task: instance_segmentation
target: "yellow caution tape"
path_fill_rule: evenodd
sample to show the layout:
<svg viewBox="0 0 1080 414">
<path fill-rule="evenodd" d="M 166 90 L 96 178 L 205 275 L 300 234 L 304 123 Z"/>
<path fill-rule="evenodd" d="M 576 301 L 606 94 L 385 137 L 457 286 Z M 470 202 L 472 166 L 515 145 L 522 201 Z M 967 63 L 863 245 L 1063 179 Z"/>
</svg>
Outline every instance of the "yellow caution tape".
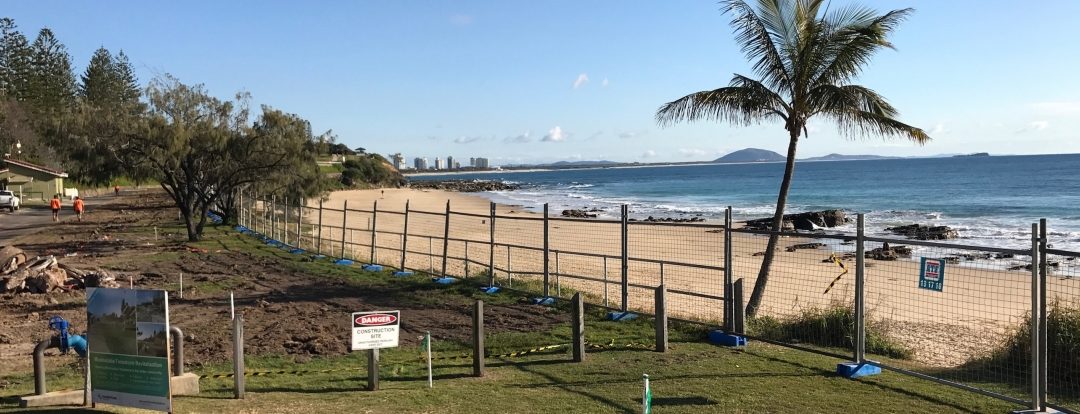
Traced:
<svg viewBox="0 0 1080 414">
<path fill-rule="evenodd" d="M 835 263 L 843 270 L 829 285 L 822 294 L 827 294 L 843 276 L 847 274 L 848 270 L 842 261 L 837 257 L 835 253 L 830 255 L 830 259 Z"/>
</svg>

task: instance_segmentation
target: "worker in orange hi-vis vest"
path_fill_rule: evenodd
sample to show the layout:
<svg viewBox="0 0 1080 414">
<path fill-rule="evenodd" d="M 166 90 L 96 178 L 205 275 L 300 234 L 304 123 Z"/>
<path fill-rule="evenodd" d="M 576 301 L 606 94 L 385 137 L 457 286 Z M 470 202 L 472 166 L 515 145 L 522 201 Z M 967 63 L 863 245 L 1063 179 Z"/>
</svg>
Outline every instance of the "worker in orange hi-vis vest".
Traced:
<svg viewBox="0 0 1080 414">
<path fill-rule="evenodd" d="M 53 198 L 51 199 L 50 203 L 50 207 L 52 211 L 52 217 L 53 221 L 59 221 L 59 214 L 61 207 L 61 201 L 58 194 L 55 194 Z"/>
<path fill-rule="evenodd" d="M 82 221 L 85 208 L 84 201 L 80 197 L 76 196 L 73 205 L 74 210 L 77 216 L 79 221 Z"/>
</svg>

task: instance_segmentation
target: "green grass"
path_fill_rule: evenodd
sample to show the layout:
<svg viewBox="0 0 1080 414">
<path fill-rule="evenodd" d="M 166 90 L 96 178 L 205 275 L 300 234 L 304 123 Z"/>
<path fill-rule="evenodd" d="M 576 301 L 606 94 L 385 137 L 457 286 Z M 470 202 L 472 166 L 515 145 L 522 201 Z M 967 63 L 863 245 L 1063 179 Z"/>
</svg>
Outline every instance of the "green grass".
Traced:
<svg viewBox="0 0 1080 414">
<path fill-rule="evenodd" d="M 245 359 L 249 371 L 339 369 L 335 372 L 298 375 L 253 376 L 247 379 L 247 399 L 232 400 L 232 379 L 203 378 L 201 395 L 174 398 L 176 412 L 242 412 L 489 413 L 612 413 L 640 413 L 641 375 L 651 376 L 656 413 L 745 412 L 830 412 L 871 409 L 875 412 L 1004 412 L 1017 407 L 1008 403 L 894 373 L 850 381 L 834 374 L 836 359 L 755 342 L 744 349 L 722 348 L 702 341 L 706 331 L 699 325 L 671 322 L 671 351 L 660 354 L 647 349 L 618 347 L 590 350 L 584 363 L 571 363 L 568 348 L 515 358 L 489 359 L 486 377 L 471 378 L 471 360 L 438 360 L 434 368 L 435 388 L 427 389 L 425 368 L 417 347 L 387 349 L 382 354 L 380 392 L 365 392 L 366 360 L 363 352 L 337 357 L 295 358 L 288 356 L 258 356 Z M 220 227 L 207 229 L 206 240 L 192 245 L 209 249 L 227 249 L 264 257 L 276 257 L 281 266 L 317 277 L 341 279 L 369 286 L 394 286 L 413 293 L 415 299 L 436 307 L 470 302 L 481 297 L 488 303 L 514 303 L 524 300 L 527 294 L 507 289 L 496 295 L 484 295 L 476 288 L 487 279 L 474 278 L 448 287 L 434 287 L 424 275 L 396 279 L 387 272 L 369 273 L 323 261 L 314 261 L 268 246 Z M 595 344 L 655 343 L 653 324 L 646 317 L 630 322 L 605 322 L 602 309 L 589 307 L 586 317 L 586 339 Z M 570 342 L 569 323 L 548 330 L 488 335 L 486 349 L 490 355 Z M 17 412 L 14 396 L 32 393 L 33 383 L 28 372 L 0 378 L 0 412 Z M 80 388 L 81 376 L 73 369 L 61 368 L 49 373 L 49 389 Z M 469 344 L 450 341 L 434 341 L 435 356 L 467 354 Z M 228 373 L 229 364 L 211 364 L 195 370 L 199 374 Z M 119 412 L 136 411 L 101 405 L 97 410 Z M 566 312 L 567 301 L 561 301 L 554 312 Z M 537 288 L 522 282 L 521 288 Z"/>
</svg>

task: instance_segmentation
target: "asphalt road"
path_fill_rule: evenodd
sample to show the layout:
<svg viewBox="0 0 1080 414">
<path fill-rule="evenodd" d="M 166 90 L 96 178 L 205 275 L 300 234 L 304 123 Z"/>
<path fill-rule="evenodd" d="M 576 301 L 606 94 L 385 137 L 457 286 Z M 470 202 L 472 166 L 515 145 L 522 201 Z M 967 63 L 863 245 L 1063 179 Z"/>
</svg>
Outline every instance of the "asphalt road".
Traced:
<svg viewBox="0 0 1080 414">
<path fill-rule="evenodd" d="M 33 233 L 40 230 L 51 223 L 51 211 L 45 206 L 24 206 L 17 211 L 12 213 L 5 210 L 0 213 L 0 246 L 7 245 L 17 237 L 26 234 Z"/>
</svg>

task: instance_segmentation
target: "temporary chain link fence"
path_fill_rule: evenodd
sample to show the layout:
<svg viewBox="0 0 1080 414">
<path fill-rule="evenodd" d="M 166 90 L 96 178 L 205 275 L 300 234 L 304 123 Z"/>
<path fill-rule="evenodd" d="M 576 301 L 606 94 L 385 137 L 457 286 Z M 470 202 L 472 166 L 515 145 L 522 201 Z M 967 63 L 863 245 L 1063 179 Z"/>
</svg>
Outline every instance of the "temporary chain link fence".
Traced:
<svg viewBox="0 0 1080 414">
<path fill-rule="evenodd" d="M 580 291 L 589 303 L 619 311 L 653 313 L 656 287 L 663 285 L 667 293 L 665 311 L 673 318 L 719 326 L 725 331 L 784 346 L 866 364 L 1040 409 L 1048 407 L 1066 411 L 1080 409 L 1080 253 L 1053 249 L 1054 240 L 1068 235 L 1048 232 L 1045 222 L 1033 224 L 1031 244 L 1005 248 L 865 236 L 860 214 L 856 234 L 757 230 L 715 223 L 674 223 L 631 219 L 625 205 L 617 218 L 557 217 L 546 209 L 539 214 L 490 205 L 421 210 L 411 206 L 335 205 L 240 194 L 239 224 L 294 249 L 440 277 L 479 278 L 481 284 L 527 291 L 544 297 L 567 298 Z M 771 238 L 776 240 L 766 280 L 758 280 Z M 751 316 L 743 311 L 748 301 L 756 295 L 761 300 Z M 729 209 L 724 223 L 732 223 Z"/>
</svg>

